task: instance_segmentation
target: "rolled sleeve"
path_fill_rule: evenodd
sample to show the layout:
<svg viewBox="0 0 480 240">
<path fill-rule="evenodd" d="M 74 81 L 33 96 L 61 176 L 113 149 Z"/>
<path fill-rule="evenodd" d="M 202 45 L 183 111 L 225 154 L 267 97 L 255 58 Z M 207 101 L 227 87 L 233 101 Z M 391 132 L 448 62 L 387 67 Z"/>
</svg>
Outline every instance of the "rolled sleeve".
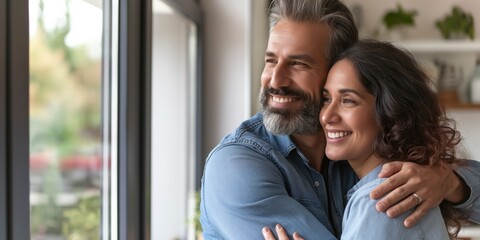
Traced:
<svg viewBox="0 0 480 240">
<path fill-rule="evenodd" d="M 462 210 L 464 212 L 468 213 L 469 220 L 478 224 L 480 223 L 480 162 L 472 160 L 467 160 L 466 165 L 459 168 L 455 170 L 456 174 L 461 177 L 470 189 L 470 195 L 467 200 L 463 203 L 455 206 L 455 208 Z"/>
</svg>

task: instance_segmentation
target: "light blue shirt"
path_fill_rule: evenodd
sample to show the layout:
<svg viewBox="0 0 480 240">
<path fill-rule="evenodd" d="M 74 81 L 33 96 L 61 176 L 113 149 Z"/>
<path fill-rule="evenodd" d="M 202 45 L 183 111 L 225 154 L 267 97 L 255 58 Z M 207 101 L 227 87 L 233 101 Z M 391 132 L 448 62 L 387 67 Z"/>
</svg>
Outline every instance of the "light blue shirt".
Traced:
<svg viewBox="0 0 480 240">
<path fill-rule="evenodd" d="M 403 226 L 404 219 L 412 212 L 410 211 L 394 218 L 390 218 L 384 213 L 379 212 L 374 208 L 378 200 L 373 200 L 369 197 L 369 193 L 377 186 L 385 180 L 377 177 L 381 169 L 382 165 L 380 165 L 359 181 L 348 193 L 348 201 L 343 218 L 343 230 L 341 238 L 346 240 L 357 239 L 361 240 L 370 239 L 400 240 L 411 239 L 420 240 L 424 239 L 439 240 L 450 240 L 439 206 L 428 211 L 419 223 L 408 229 Z"/>
<path fill-rule="evenodd" d="M 245 121 L 232 133 L 227 136 L 212 150 L 207 159 L 202 180 L 200 218 L 205 239 L 263 239 L 261 231 L 265 225 L 273 229 L 276 223 L 281 223 L 290 234 L 296 231 L 307 239 L 337 239 L 342 231 L 342 220 L 345 207 L 347 193 L 359 180 L 346 161 L 333 162 L 326 159 L 320 173 L 309 167 L 307 160 L 287 135 L 273 135 L 265 129 L 261 114 L 257 114 L 250 119 Z M 471 166 L 457 171 L 472 190 L 469 199 L 459 208 L 472 210 L 471 219 L 480 220 L 480 163 L 471 161 Z"/>
<path fill-rule="evenodd" d="M 268 132 L 264 127 L 261 114 L 258 114 L 244 122 L 231 134 L 225 137 L 217 147 L 213 149 L 207 159 L 202 180 L 201 199 L 201 221 L 204 239 L 263 239 L 261 231 L 263 226 L 268 226 L 273 230 L 276 223 L 281 223 L 290 234 L 297 230 L 306 239 L 336 239 L 341 232 L 341 221 L 346 201 L 345 197 L 348 190 L 359 180 L 346 161 L 330 162 L 326 158 L 322 167 L 325 173 L 320 173 L 309 167 L 307 160 L 287 135 L 274 135 Z"/>
</svg>

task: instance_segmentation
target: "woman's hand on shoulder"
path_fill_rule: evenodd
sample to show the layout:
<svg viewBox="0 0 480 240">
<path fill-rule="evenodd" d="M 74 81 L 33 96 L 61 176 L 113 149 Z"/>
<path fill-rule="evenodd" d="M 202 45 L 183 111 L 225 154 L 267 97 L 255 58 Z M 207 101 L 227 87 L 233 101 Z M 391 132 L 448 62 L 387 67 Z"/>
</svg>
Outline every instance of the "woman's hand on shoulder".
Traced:
<svg viewBox="0 0 480 240">
<path fill-rule="evenodd" d="M 275 230 L 278 236 L 278 240 L 290 240 L 290 239 L 287 233 L 283 227 L 279 224 L 277 224 L 275 228 Z M 262 233 L 264 237 L 264 240 L 276 240 L 276 239 L 273 233 L 268 227 L 264 227 L 262 230 Z M 296 232 L 294 232 L 293 235 L 293 240 L 305 240 Z"/>
</svg>

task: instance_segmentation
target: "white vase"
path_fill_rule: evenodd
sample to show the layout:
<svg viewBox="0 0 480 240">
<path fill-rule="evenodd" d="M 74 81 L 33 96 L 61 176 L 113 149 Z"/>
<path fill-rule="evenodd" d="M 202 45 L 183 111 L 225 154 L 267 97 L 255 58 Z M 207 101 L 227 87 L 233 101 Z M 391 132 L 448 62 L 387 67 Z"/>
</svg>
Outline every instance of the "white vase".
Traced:
<svg viewBox="0 0 480 240">
<path fill-rule="evenodd" d="M 409 27 L 407 26 L 398 26 L 387 30 L 387 33 L 388 39 L 393 40 L 404 40 L 409 38 Z"/>
</svg>

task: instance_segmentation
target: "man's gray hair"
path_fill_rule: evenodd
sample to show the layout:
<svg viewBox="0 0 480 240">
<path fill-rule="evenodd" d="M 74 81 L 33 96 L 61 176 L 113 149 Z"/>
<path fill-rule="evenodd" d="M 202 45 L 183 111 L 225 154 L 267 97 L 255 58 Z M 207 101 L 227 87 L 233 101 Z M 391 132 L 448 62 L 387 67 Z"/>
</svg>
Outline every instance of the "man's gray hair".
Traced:
<svg viewBox="0 0 480 240">
<path fill-rule="evenodd" d="M 353 16 L 348 7 L 338 0 L 272 0 L 269 11 L 270 29 L 272 29 L 279 21 L 284 20 L 300 22 L 326 23 L 330 29 L 330 39 L 326 51 L 327 61 L 329 65 L 338 54 L 352 45 L 358 40 L 358 31 L 355 24 Z"/>
</svg>

